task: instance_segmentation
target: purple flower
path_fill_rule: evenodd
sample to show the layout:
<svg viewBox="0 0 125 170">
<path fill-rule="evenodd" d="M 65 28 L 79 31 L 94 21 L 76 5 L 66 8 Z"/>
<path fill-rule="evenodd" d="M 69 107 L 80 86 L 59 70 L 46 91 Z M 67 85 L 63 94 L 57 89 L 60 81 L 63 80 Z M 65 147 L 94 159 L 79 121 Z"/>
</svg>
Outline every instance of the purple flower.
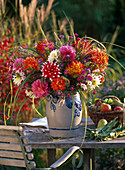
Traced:
<svg viewBox="0 0 125 170">
<path fill-rule="evenodd" d="M 73 35 L 78 36 L 78 34 L 76 33 Z"/>
<path fill-rule="evenodd" d="M 59 90 L 57 90 L 57 95 L 61 95 L 61 91 Z"/>
<path fill-rule="evenodd" d="M 67 94 L 67 97 L 70 98 L 71 98 L 70 94 Z"/>
<path fill-rule="evenodd" d="M 73 39 L 73 37 L 71 36 L 68 37 L 71 39 Z"/>
<path fill-rule="evenodd" d="M 64 73 L 64 75 L 67 75 L 68 73 L 69 72 L 65 70 Z"/>
<path fill-rule="evenodd" d="M 40 59 L 36 62 L 39 64 L 41 64 L 43 60 L 41 59 Z"/>
<path fill-rule="evenodd" d="M 80 81 L 81 80 L 79 76 L 77 79 L 77 81 Z"/>
<path fill-rule="evenodd" d="M 61 35 L 58 37 L 63 38 L 64 38 L 64 35 Z"/>
<path fill-rule="evenodd" d="M 93 91 L 93 94 L 96 94 L 97 92 L 97 90 Z"/>
<path fill-rule="evenodd" d="M 91 73 L 91 69 L 89 67 L 87 70 L 88 73 Z"/>
<path fill-rule="evenodd" d="M 62 62 L 59 66 L 60 68 L 64 67 L 64 64 Z"/>
<path fill-rule="evenodd" d="M 90 81 L 92 81 L 92 77 L 89 73 L 87 76 L 87 79 Z"/>
<path fill-rule="evenodd" d="M 66 61 L 68 55 L 68 59 L 70 59 L 70 62 L 71 61 L 75 59 L 76 55 L 75 51 L 76 53 L 76 50 L 74 48 L 68 45 L 62 45 L 64 46 L 60 47 L 59 51 L 60 51 L 62 58 L 63 56 L 63 61 Z M 70 55 L 70 58 L 69 57 Z"/>
<path fill-rule="evenodd" d="M 82 70 L 82 74 L 86 74 L 86 71 L 84 70 Z"/>
<path fill-rule="evenodd" d="M 83 64 L 87 63 L 87 60 L 85 59 L 83 59 L 82 63 L 83 61 Z"/>
<path fill-rule="evenodd" d="M 84 80 L 86 78 L 84 77 L 86 76 L 82 75 L 80 76 L 81 80 Z"/>
<path fill-rule="evenodd" d="M 74 89 L 74 87 L 71 87 L 70 90 L 73 91 Z"/>
</svg>

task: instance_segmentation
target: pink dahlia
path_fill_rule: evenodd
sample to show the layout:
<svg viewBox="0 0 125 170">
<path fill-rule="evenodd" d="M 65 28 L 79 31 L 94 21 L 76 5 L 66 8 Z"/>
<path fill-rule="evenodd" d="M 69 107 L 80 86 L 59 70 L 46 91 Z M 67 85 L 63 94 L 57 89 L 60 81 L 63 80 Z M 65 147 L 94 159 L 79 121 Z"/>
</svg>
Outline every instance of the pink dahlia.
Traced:
<svg viewBox="0 0 125 170">
<path fill-rule="evenodd" d="M 65 60 L 67 59 L 71 61 L 75 59 L 76 55 L 76 53 L 74 52 L 76 52 L 74 48 L 68 45 L 63 45 L 65 46 L 60 47 L 59 51 L 60 51 L 62 58 L 63 56 L 63 61 L 67 61 Z"/>
<path fill-rule="evenodd" d="M 55 78 L 59 77 L 60 71 L 59 67 L 56 63 L 56 62 L 51 63 L 49 62 L 45 62 L 41 71 L 42 72 L 42 76 L 46 78 L 49 78 L 51 81 Z"/>
<path fill-rule="evenodd" d="M 49 92 L 48 87 L 48 83 L 47 82 L 42 84 L 41 86 L 41 82 L 39 78 L 38 80 L 34 81 L 32 85 L 32 88 L 31 88 L 33 92 L 36 97 L 41 97 L 42 98 L 48 95 Z"/>
<path fill-rule="evenodd" d="M 17 58 L 15 62 L 13 64 L 13 70 L 21 70 L 22 66 L 23 68 L 24 59 L 19 58 L 21 59 Z"/>
</svg>

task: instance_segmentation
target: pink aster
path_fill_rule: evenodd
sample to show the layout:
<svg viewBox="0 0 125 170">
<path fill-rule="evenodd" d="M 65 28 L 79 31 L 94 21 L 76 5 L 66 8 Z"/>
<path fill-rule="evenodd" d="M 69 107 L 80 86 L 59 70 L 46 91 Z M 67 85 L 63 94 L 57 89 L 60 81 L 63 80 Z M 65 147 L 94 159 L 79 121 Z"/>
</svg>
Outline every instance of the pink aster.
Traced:
<svg viewBox="0 0 125 170">
<path fill-rule="evenodd" d="M 68 59 L 71 61 L 75 59 L 76 55 L 76 53 L 74 52 L 76 52 L 74 48 L 68 45 L 63 45 L 62 48 L 61 46 L 59 50 L 63 59 L 63 61 L 67 61 L 65 60 Z"/>
<path fill-rule="evenodd" d="M 49 91 L 48 90 L 48 83 L 46 82 L 42 84 L 41 85 L 41 80 L 39 79 L 35 81 L 34 81 L 32 85 L 32 88 L 31 88 L 33 92 L 36 97 L 41 97 L 42 98 L 48 95 Z"/>
<path fill-rule="evenodd" d="M 22 68 L 23 67 L 24 59 L 18 58 L 17 58 L 15 62 L 13 64 L 13 70 L 18 70 Z"/>
<path fill-rule="evenodd" d="M 42 76 L 46 78 L 49 78 L 51 81 L 55 78 L 59 77 L 60 71 L 59 67 L 56 63 L 56 62 L 51 63 L 49 62 L 45 62 L 41 71 L 42 72 Z"/>
</svg>

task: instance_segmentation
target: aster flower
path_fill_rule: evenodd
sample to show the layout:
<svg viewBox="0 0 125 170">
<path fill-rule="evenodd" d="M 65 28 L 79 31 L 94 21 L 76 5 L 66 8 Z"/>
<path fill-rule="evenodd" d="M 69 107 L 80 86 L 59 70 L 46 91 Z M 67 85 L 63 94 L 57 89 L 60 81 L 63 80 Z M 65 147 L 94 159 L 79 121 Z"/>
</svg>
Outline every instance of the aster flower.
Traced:
<svg viewBox="0 0 125 170">
<path fill-rule="evenodd" d="M 47 96 L 49 92 L 48 89 L 48 83 L 46 82 L 42 84 L 41 85 L 41 80 L 39 79 L 35 81 L 34 81 L 32 85 L 32 88 L 31 88 L 33 92 L 33 94 L 37 97 L 41 97 L 42 98 Z"/>
<path fill-rule="evenodd" d="M 52 81 L 54 78 L 59 77 L 60 72 L 59 67 L 56 63 L 56 62 L 51 63 L 49 62 L 45 62 L 42 68 L 41 73 L 42 71 L 42 76 L 46 78 L 48 78 Z"/>
<path fill-rule="evenodd" d="M 85 75 L 81 75 L 80 78 L 82 80 L 86 79 L 85 78 Z"/>
<path fill-rule="evenodd" d="M 76 55 L 76 53 L 74 52 L 76 52 L 74 48 L 68 45 L 62 45 L 64 46 L 60 47 L 59 52 L 60 50 L 61 58 L 59 59 L 63 59 L 61 60 L 66 61 L 66 59 L 70 60 L 71 61 L 75 59 Z"/>
<path fill-rule="evenodd" d="M 87 79 L 90 81 L 92 81 L 93 78 L 92 77 L 89 73 L 87 76 Z"/>
</svg>

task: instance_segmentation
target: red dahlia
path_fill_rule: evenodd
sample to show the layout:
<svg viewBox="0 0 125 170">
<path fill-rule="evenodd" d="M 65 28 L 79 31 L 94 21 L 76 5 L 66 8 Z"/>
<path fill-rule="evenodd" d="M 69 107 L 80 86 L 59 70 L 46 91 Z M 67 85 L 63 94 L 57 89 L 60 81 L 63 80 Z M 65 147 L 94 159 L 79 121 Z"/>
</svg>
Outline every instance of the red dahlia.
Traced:
<svg viewBox="0 0 125 170">
<path fill-rule="evenodd" d="M 48 78 L 52 81 L 54 78 L 59 77 L 60 72 L 59 67 L 56 63 L 56 62 L 51 63 L 49 62 L 45 62 L 41 71 L 42 72 L 42 76 L 46 78 Z"/>
</svg>

